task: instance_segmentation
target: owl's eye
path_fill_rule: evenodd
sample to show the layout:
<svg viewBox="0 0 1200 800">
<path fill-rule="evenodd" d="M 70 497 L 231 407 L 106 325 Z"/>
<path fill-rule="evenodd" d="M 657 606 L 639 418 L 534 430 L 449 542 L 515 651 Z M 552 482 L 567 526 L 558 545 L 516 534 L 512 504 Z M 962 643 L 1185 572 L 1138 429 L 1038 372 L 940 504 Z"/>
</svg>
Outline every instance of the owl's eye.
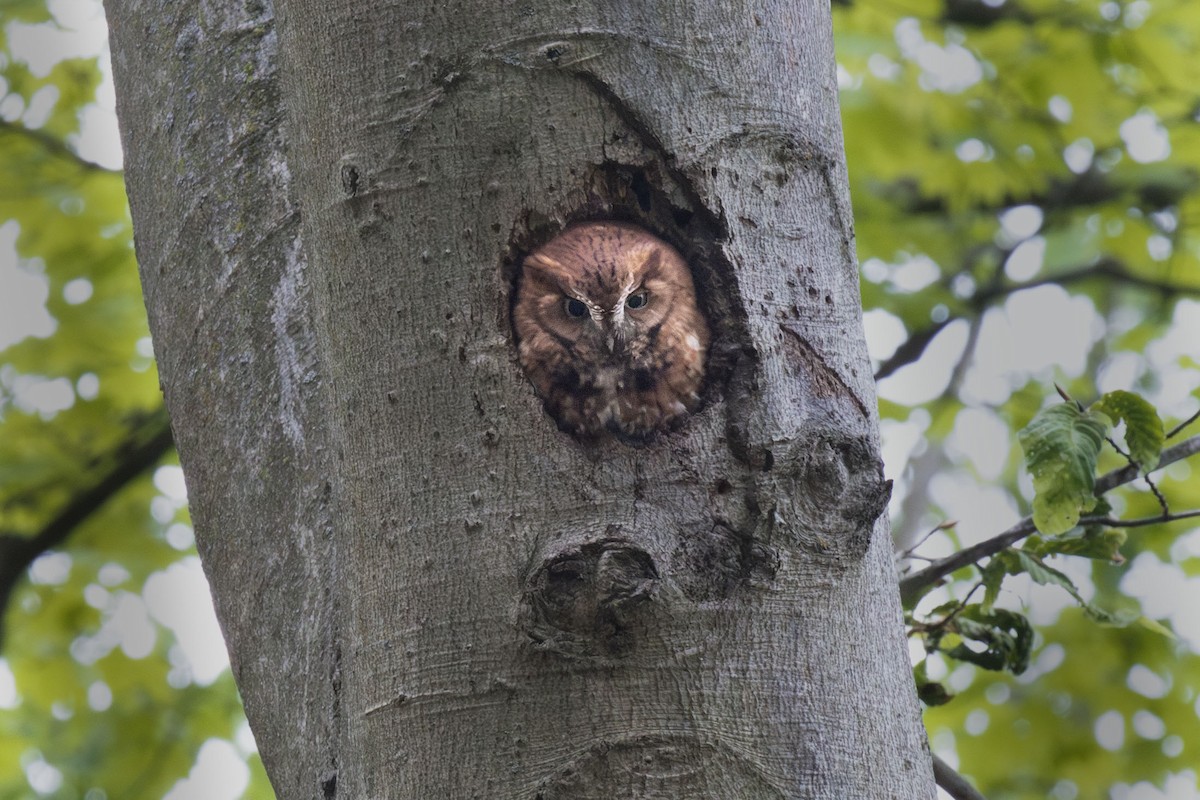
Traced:
<svg viewBox="0 0 1200 800">
<path fill-rule="evenodd" d="M 587 307 L 583 302 L 575 298 L 567 298 L 564 306 L 567 314 L 573 318 L 583 318 L 587 313 Z"/>
<path fill-rule="evenodd" d="M 648 304 L 648 291 L 642 290 L 629 296 L 626 301 L 626 306 L 633 311 L 644 307 Z"/>
</svg>

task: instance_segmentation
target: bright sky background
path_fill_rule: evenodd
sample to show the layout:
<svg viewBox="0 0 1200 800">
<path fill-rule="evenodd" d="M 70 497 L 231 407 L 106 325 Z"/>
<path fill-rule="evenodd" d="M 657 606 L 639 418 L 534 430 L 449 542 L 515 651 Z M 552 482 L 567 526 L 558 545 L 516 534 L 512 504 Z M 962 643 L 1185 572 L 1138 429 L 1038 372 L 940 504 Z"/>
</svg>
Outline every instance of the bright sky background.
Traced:
<svg viewBox="0 0 1200 800">
<path fill-rule="evenodd" d="M 964 545 L 989 538 L 1018 519 L 1018 512 L 1004 492 L 986 483 L 999 475 L 1008 445 L 1006 429 L 987 407 L 1033 376 L 1048 384 L 1059 376 L 1078 376 L 1086 367 L 1087 351 L 1103 324 L 1087 299 L 1071 297 L 1059 287 L 1046 286 L 1016 294 L 984 317 L 975 359 L 965 375 L 964 392 L 976 405 L 963 410 L 946 447 L 970 460 L 979 477 L 946 474 L 933 482 L 932 495 L 958 524 L 956 530 Z M 139 593 L 114 588 L 126 579 L 117 564 L 86 592 L 87 601 L 106 613 L 104 626 L 75 649 L 76 659 L 95 659 L 117 646 L 133 659 L 149 654 L 162 625 L 174 635 L 172 684 L 210 683 L 229 665 L 198 560 L 190 554 L 171 567 L 150 577 Z M 96 103 L 83 113 L 82 134 L 72 144 L 82 157 L 115 169 L 121 162 L 103 11 L 96 0 L 50 0 L 50 7 L 64 30 L 13 24 L 8 27 L 13 56 L 43 72 L 62 57 L 99 54 L 105 75 Z M 1183 417 L 1193 412 L 1196 374 L 1177 370 L 1179 355 L 1195 355 L 1200 336 L 1200 303 L 1181 302 L 1170 330 L 1138 359 L 1115 363 L 1099 378 L 1101 391 L 1127 387 L 1145 370 L 1161 376 L 1161 385 L 1148 399 L 1165 413 Z M 20 263 L 14 249 L 16 224 L 0 222 L 0 350 L 27 336 L 50 336 L 57 325 L 45 310 L 48 287 L 36 264 Z M 1188 578 L 1179 568 L 1143 553 L 1129 567 L 1122 588 L 1143 601 L 1149 616 L 1166 618 L 1195 651 L 1200 647 L 1200 578 Z M 203 747 L 190 775 L 169 792 L 168 800 L 220 800 L 239 796 L 249 779 L 243 757 L 255 747 L 248 730 L 233 743 L 213 739 Z M 879 383 L 880 397 L 908 405 L 941 395 L 968 335 L 965 323 L 954 323 L 940 333 L 921 360 Z M 905 53 L 923 68 L 923 85 L 932 90 L 958 92 L 983 75 L 971 53 L 957 45 L 942 46 L 923 40 L 919 26 L 901 23 L 895 33 Z M 1038 209 L 1018 208 L 1004 214 L 1001 235 L 1017 248 L 1005 269 L 1013 279 L 1027 279 L 1039 273 L 1044 244 L 1038 233 L 1042 221 Z M 886 471 L 896 482 L 893 511 L 905 492 L 903 467 L 918 452 L 929 417 L 918 410 L 904 423 L 887 422 L 883 432 Z M 167 528 L 167 540 L 184 551 L 191 547 L 191 529 L 172 520 L 186 499 L 182 475 L 178 467 L 161 467 L 153 477 L 160 494 L 149 511 Z M 1153 118 L 1142 114 L 1127 121 L 1119 130 L 1131 158 L 1140 162 L 1161 161 L 1171 150 L 1165 131 Z M 914 292 L 941 278 L 937 265 L 921 255 L 893 265 L 871 260 L 862 266 L 868 280 L 886 280 Z M 17 401 L 50 416 L 79 399 L 87 401 L 87 388 L 30 379 Z M 865 315 L 866 334 L 873 357 L 886 358 L 906 336 L 901 322 L 881 308 Z M 1051 622 L 1070 601 L 1060 590 L 1013 581 L 1013 592 L 1024 599 L 1036 623 Z M 1126 787 L 1120 797 L 1136 800 L 1195 798 L 1194 779 L 1181 779 L 1164 793 L 1145 785 Z M 44 555 L 32 568 L 32 580 L 51 584 L 64 581 L 72 565 L 68 552 Z M 9 665 L 0 658 L 0 711 L 19 703 Z M 54 767 L 40 760 L 29 767 L 30 785 L 43 790 L 54 788 Z M 1200 530 L 1179 539 L 1174 560 L 1200 556 Z M 1074 169 L 1091 163 L 1086 144 L 1063 154 Z M 950 553 L 951 541 L 945 536 L 933 538 L 923 552 L 934 557 Z M 88 698 L 98 710 L 112 701 L 106 686 L 91 687 Z M 1060 559 L 1058 565 L 1090 592 L 1087 573 Z M 45 110 L 33 107 L 21 111 L 21 120 L 33 128 Z M 1119 721 L 1099 721 L 1096 734 L 1102 744 Z M 964 162 L 986 156 L 982 144 L 959 153 Z M 870 69 L 884 72 L 896 66 L 881 57 Z M 838 73 L 844 86 L 854 79 L 843 70 Z M 1070 108 L 1050 108 L 1052 114 L 1070 114 Z M 953 748 L 941 754 L 953 763 Z"/>
</svg>

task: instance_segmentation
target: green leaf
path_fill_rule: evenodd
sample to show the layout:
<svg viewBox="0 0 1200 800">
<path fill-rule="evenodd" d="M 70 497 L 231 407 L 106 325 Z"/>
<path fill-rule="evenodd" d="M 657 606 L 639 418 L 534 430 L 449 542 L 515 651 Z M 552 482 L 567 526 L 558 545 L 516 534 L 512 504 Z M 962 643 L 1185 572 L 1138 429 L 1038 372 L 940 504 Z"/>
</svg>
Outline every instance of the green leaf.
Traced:
<svg viewBox="0 0 1200 800">
<path fill-rule="evenodd" d="M 1075 526 L 1083 510 L 1089 509 L 1095 504 L 1094 483 L 1097 456 L 1108 428 L 1106 417 L 1094 411 L 1083 412 L 1073 403 L 1063 403 L 1041 411 L 1018 435 L 1034 485 L 1033 520 L 1039 531 L 1052 535 L 1066 532 Z"/>
<path fill-rule="evenodd" d="M 1019 675 L 1028 667 L 1033 638 L 1033 629 L 1026 617 L 1016 612 L 1004 609 L 986 609 L 981 605 L 967 606 L 949 625 L 963 638 L 984 645 L 982 650 L 974 650 L 964 642 L 947 651 L 947 655 L 961 661 L 972 663 L 985 669 L 996 671 L 1004 670 Z"/>
<path fill-rule="evenodd" d="M 1157 465 L 1165 438 L 1164 426 L 1154 407 L 1142 397 L 1131 392 L 1119 390 L 1107 393 L 1090 408 L 1100 412 L 1116 422 L 1125 422 L 1125 440 L 1131 456 L 1143 472 L 1148 472 Z"/>
<path fill-rule="evenodd" d="M 1090 526 L 1081 534 L 1070 533 L 1055 537 L 1029 537 L 1023 546 L 1024 551 L 1038 556 L 1055 555 L 1072 555 L 1119 564 L 1125 563 L 1125 559 L 1120 550 L 1127 540 L 1126 531 L 1098 526 Z"/>
<path fill-rule="evenodd" d="M 919 699 L 928 706 L 935 706 L 942 705 L 952 699 L 954 695 L 948 691 L 942 683 L 929 680 L 927 672 L 927 659 L 923 659 L 913 667 L 913 676 Z"/>
<path fill-rule="evenodd" d="M 992 608 L 999 594 L 1003 579 L 1008 573 L 1007 566 L 1008 562 L 1003 558 L 1005 550 L 990 559 L 988 563 L 981 571 L 981 581 L 985 590 L 983 606 L 988 609 Z"/>
<path fill-rule="evenodd" d="M 1039 558 L 1022 550 L 1009 550 L 1005 555 L 1011 556 L 1019 569 L 1011 574 L 1023 572 L 1029 575 L 1037 583 L 1043 585 L 1056 585 L 1065 589 L 1073 596 L 1083 602 L 1074 583 L 1065 575 L 1059 571 L 1047 565 Z"/>
<path fill-rule="evenodd" d="M 938 706 L 946 703 L 953 699 L 954 695 L 942 683 L 930 681 L 922 684 L 917 684 L 917 692 L 919 700 L 927 706 Z"/>
<path fill-rule="evenodd" d="M 1122 618 L 1121 612 L 1111 612 L 1094 605 L 1082 597 L 1074 583 L 1068 576 L 1048 565 L 1034 552 L 1029 550 L 1009 548 L 994 556 L 984 570 L 985 574 L 994 573 L 1000 576 L 1009 575 L 1027 574 L 1037 583 L 1041 585 L 1057 586 L 1068 592 L 1090 617 L 1103 624 L 1119 627 L 1123 627 L 1134 620 Z M 986 598 L 984 608 L 989 608 Z M 999 580 L 993 577 L 993 581 Z"/>
<path fill-rule="evenodd" d="M 1141 615 L 1135 621 L 1137 624 L 1146 629 L 1172 640 L 1177 640 L 1176 635 L 1168 628 L 1154 619 Z"/>
</svg>

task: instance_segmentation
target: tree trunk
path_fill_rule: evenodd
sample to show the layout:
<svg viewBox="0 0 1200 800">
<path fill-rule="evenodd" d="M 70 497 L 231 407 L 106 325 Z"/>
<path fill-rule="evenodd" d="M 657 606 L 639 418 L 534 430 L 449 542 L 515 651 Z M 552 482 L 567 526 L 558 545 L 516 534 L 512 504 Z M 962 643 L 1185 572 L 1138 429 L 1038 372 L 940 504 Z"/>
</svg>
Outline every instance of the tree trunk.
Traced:
<svg viewBox="0 0 1200 800">
<path fill-rule="evenodd" d="M 887 529 L 871 375 L 863 341 L 827 2 L 463 3 L 423 0 L 376 4 L 298 0 L 280 6 L 213 2 L 200 9 L 129 0 L 109 4 L 114 60 L 138 253 L 164 386 L 191 495 L 197 537 L 261 755 L 280 797 L 513 798 L 932 798 L 932 777 L 906 655 Z M 517 365 L 508 308 L 521 257 L 572 220 L 615 218 L 637 223 L 673 243 L 689 261 L 713 336 L 703 406 L 680 428 L 637 448 L 615 440 L 580 441 L 556 428 Z"/>
</svg>

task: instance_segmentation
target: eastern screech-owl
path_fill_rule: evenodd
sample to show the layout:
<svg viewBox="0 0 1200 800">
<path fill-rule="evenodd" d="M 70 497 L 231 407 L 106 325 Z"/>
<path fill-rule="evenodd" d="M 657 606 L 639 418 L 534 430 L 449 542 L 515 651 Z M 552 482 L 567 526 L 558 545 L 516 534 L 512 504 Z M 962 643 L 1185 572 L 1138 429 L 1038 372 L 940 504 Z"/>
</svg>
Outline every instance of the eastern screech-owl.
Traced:
<svg viewBox="0 0 1200 800">
<path fill-rule="evenodd" d="M 710 335 L 706 320 L 699 310 L 690 269 L 675 248 L 637 226 L 614 222 L 594 222 L 574 225 L 524 258 L 512 313 L 520 363 L 553 417 L 564 430 L 587 439 L 608 432 L 624 440 L 643 441 L 697 408 Z"/>
</svg>

